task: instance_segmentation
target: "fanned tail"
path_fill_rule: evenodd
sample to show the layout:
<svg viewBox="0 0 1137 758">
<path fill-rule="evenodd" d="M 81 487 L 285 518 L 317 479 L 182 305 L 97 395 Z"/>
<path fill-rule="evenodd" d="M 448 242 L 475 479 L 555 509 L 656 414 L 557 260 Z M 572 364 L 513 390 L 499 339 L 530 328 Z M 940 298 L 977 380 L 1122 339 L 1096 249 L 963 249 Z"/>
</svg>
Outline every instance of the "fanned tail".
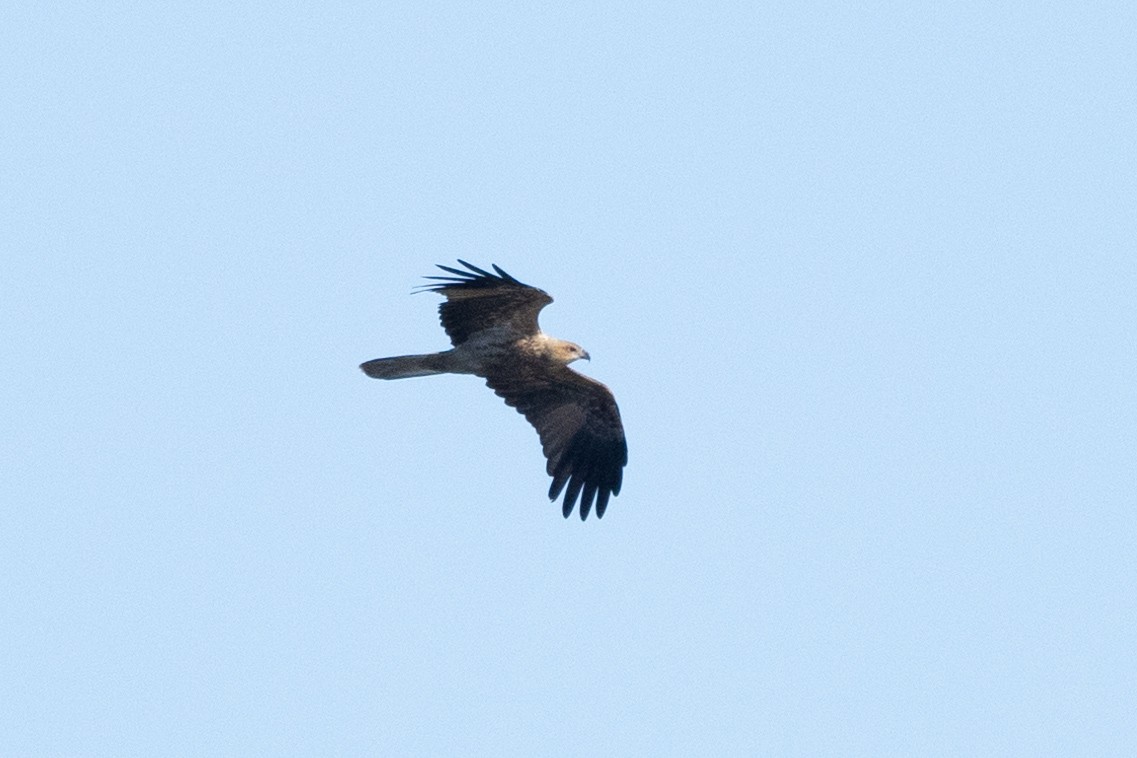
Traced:
<svg viewBox="0 0 1137 758">
<path fill-rule="evenodd" d="M 361 364 L 360 368 L 370 377 L 388 380 L 424 376 L 447 373 L 446 353 L 436 353 L 432 354 L 400 356 L 375 359 Z"/>
</svg>

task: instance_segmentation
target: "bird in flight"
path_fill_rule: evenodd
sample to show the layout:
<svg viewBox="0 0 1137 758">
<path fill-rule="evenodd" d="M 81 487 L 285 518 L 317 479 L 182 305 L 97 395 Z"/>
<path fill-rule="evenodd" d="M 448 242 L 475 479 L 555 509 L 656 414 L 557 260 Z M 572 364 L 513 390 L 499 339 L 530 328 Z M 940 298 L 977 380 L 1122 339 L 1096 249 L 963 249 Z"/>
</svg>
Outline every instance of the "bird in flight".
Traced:
<svg viewBox="0 0 1137 758">
<path fill-rule="evenodd" d="M 437 292 L 446 298 L 439 307 L 440 321 L 454 348 L 442 352 L 373 359 L 359 367 L 372 378 L 394 379 L 442 374 L 472 374 L 485 379 L 487 386 L 523 415 L 538 433 L 552 481 L 548 495 L 554 502 L 564 489 L 563 516 L 568 519 L 580 497 L 580 520 L 586 520 L 595 500 L 596 516 L 603 517 L 611 495 L 619 494 L 628 448 L 615 397 L 606 386 L 567 367 L 575 360 L 591 358 L 581 346 L 543 334 L 538 325 L 538 313 L 554 299 L 541 289 L 520 282 L 494 264 L 492 274 L 461 260 L 457 262 L 468 270 L 437 265 L 451 276 L 426 276 L 437 283 L 423 285 L 422 289 Z"/>
</svg>

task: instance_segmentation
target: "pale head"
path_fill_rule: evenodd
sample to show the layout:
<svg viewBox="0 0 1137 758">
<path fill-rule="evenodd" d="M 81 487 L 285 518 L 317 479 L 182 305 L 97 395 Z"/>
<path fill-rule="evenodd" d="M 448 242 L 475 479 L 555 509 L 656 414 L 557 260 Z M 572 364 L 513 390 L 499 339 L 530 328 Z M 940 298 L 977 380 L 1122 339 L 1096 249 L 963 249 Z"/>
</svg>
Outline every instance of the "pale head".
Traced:
<svg viewBox="0 0 1137 758">
<path fill-rule="evenodd" d="M 549 358 L 558 363 L 566 365 L 580 359 L 591 360 L 588 352 L 582 347 L 575 343 L 563 340 L 552 338 L 548 338 L 546 342 L 546 353 Z"/>
</svg>

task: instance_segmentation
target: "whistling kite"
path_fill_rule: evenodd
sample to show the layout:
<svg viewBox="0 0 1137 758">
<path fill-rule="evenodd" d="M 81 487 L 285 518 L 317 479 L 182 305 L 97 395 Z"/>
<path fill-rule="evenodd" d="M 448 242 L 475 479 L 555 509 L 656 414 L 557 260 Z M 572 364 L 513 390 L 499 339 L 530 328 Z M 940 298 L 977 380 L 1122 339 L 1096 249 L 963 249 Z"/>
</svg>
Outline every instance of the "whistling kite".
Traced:
<svg viewBox="0 0 1137 758">
<path fill-rule="evenodd" d="M 580 494 L 580 518 L 586 520 L 595 497 L 597 518 L 604 515 L 610 496 L 619 493 L 627 457 L 625 436 L 616 402 L 608 387 L 568 368 L 568 363 L 590 356 L 581 346 L 541 333 L 537 314 L 554 299 L 538 288 L 523 284 L 494 264 L 495 275 L 461 260 L 457 261 L 469 271 L 438 265 L 453 276 L 425 276 L 443 283 L 423 285 L 423 289 L 438 292 L 447 298 L 439 307 L 441 323 L 454 348 L 440 353 L 374 359 L 359 366 L 371 378 L 392 379 L 449 373 L 472 374 L 486 379 L 486 384 L 510 406 L 522 413 L 538 432 L 547 461 L 547 473 L 553 478 L 548 497 L 554 501 L 566 487 L 562 514 L 568 518 Z"/>
</svg>

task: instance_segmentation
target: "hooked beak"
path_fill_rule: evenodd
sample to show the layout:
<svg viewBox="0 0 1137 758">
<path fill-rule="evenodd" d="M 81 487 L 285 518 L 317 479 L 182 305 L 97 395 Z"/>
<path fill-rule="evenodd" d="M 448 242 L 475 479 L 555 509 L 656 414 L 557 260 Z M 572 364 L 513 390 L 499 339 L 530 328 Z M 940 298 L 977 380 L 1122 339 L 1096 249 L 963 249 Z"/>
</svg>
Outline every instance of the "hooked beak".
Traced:
<svg viewBox="0 0 1137 758">
<path fill-rule="evenodd" d="M 589 354 L 587 351 L 583 351 L 582 356 L 583 359 L 590 361 L 591 359 Z"/>
</svg>

